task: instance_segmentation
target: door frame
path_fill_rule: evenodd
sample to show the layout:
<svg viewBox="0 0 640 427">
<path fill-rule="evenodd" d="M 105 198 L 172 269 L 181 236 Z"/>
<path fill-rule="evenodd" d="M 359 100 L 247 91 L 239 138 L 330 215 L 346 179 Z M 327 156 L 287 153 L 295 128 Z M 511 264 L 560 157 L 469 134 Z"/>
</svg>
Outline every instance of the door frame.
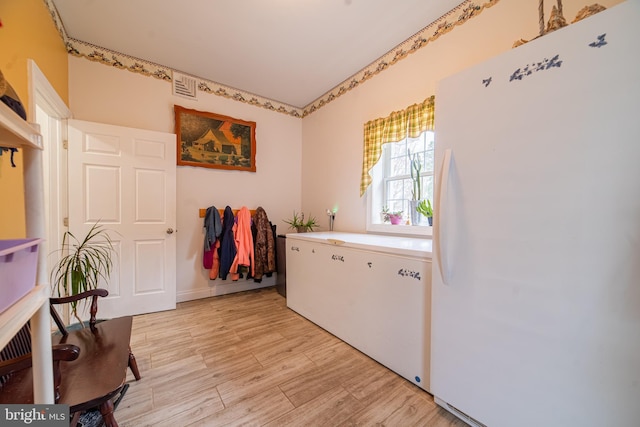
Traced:
<svg viewBox="0 0 640 427">
<path fill-rule="evenodd" d="M 43 264 L 47 274 L 41 276 L 42 283 L 49 284 L 48 264 L 49 254 L 61 246 L 62 238 L 66 228 L 62 220 L 68 215 L 67 174 L 67 158 L 66 151 L 63 146 L 66 139 L 66 119 L 71 118 L 72 114 L 70 110 L 33 59 L 27 59 L 29 85 L 28 83 L 28 117 L 30 122 L 36 123 L 36 108 L 39 107 L 52 118 L 59 120 L 61 125 L 58 131 L 50 132 L 43 136 L 43 144 L 45 148 L 43 154 L 43 173 L 45 200 L 55 201 L 56 209 L 51 210 L 48 217 L 45 221 L 45 229 L 38 234 L 47 237 L 41 250 Z"/>
</svg>

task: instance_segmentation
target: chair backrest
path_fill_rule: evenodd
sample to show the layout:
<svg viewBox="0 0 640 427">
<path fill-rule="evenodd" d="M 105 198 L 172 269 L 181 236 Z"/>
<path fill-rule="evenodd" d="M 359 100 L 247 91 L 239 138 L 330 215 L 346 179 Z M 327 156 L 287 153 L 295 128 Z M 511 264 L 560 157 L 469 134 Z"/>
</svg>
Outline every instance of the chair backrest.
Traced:
<svg viewBox="0 0 640 427">
<path fill-rule="evenodd" d="M 67 336 L 68 332 L 67 328 L 54 306 L 62 304 L 80 304 L 80 301 L 90 298 L 90 314 L 89 325 L 92 330 L 94 329 L 97 321 L 96 317 L 98 308 L 98 297 L 106 297 L 109 292 L 105 289 L 97 288 L 72 296 L 66 297 L 50 298 L 50 313 L 60 332 L 63 336 Z"/>
<path fill-rule="evenodd" d="M 28 321 L 4 348 L 0 352 L 0 361 L 5 361 L 19 357 L 31 353 L 31 333 L 30 324 Z M 0 388 L 4 385 L 10 375 L 6 375 L 1 377 L 0 378 Z"/>
</svg>

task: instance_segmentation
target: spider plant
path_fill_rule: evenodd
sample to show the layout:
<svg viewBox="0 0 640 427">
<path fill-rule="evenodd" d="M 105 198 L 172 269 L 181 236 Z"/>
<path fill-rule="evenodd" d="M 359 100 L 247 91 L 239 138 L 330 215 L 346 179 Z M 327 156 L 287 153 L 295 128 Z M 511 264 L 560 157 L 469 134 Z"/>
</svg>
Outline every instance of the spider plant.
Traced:
<svg viewBox="0 0 640 427">
<path fill-rule="evenodd" d="M 315 217 L 311 216 L 305 221 L 304 213 L 299 214 L 294 210 L 292 218 L 284 220 L 285 224 L 289 224 L 289 228 L 294 229 L 301 233 L 309 231 L 313 231 L 313 229 L 318 227 L 317 221 Z"/>
</svg>

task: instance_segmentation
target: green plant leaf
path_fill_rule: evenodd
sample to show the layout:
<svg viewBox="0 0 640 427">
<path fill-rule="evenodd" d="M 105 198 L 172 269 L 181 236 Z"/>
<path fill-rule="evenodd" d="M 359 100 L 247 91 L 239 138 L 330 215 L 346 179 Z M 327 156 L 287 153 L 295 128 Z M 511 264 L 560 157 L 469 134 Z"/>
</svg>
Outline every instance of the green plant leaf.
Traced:
<svg viewBox="0 0 640 427">
<path fill-rule="evenodd" d="M 76 295 L 82 292 L 97 288 L 101 278 L 108 282 L 112 269 L 113 263 L 112 259 L 113 249 L 112 241 L 107 231 L 97 221 L 80 242 L 72 232 L 64 232 L 61 251 L 63 255 L 52 270 L 51 275 L 54 290 L 60 296 Z M 73 315 L 78 319 L 77 304 L 73 303 L 71 310 Z"/>
</svg>

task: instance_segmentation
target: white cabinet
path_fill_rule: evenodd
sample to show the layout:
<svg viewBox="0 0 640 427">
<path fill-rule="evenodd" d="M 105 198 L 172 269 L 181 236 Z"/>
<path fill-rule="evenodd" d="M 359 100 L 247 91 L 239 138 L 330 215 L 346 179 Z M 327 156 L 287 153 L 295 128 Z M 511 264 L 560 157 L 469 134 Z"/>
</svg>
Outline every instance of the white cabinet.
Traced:
<svg viewBox="0 0 640 427">
<path fill-rule="evenodd" d="M 429 391 L 431 280 L 430 240 L 343 233 L 304 233 L 287 235 L 287 304 L 290 308 L 425 390 Z"/>
<path fill-rule="evenodd" d="M 39 285 L 40 281 L 36 279 L 37 286 L 17 302 L 0 314 L 0 348 L 4 347 L 26 322 L 31 318 L 33 361 L 34 393 L 35 403 L 54 403 L 52 358 L 51 351 L 51 333 L 48 298 L 49 294 L 48 285 Z M 42 159 L 42 141 L 39 132 L 32 126 L 23 120 L 4 104 L 0 101 L 0 147 L 15 147 L 23 150 L 24 164 L 27 237 L 41 237 L 45 235 Z M 47 256 L 40 251 L 38 265 L 38 278 L 45 280 L 47 273 L 45 260 Z"/>
</svg>

